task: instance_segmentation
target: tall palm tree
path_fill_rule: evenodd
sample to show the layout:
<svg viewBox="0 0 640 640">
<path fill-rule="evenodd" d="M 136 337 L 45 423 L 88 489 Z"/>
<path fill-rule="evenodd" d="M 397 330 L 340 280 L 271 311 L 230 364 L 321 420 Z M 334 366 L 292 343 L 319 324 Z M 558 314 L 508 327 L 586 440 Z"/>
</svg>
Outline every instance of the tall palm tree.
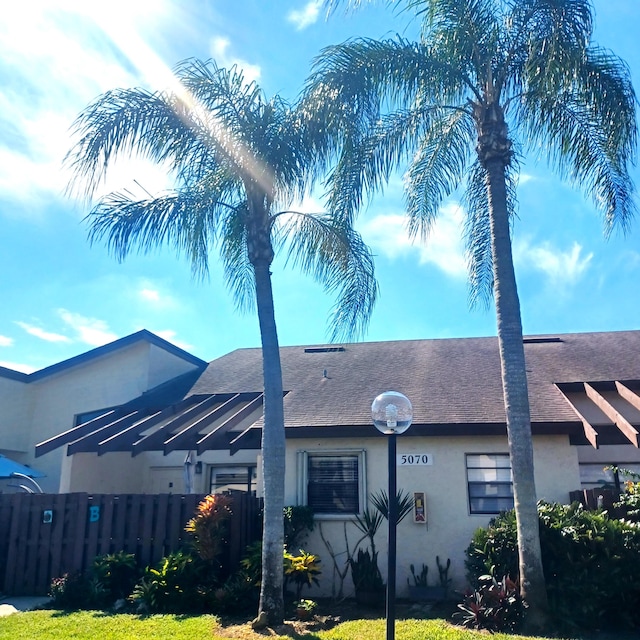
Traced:
<svg viewBox="0 0 640 640">
<path fill-rule="evenodd" d="M 246 83 L 238 69 L 224 70 L 211 61 L 186 60 L 175 69 L 176 89 L 153 92 L 138 88 L 108 91 L 82 112 L 73 126 L 78 139 L 66 158 L 75 175 L 69 188 L 93 195 L 115 157 L 134 153 L 168 167 L 177 180 L 175 190 L 139 200 L 125 192 L 108 194 L 97 202 L 88 216 L 90 241 L 104 241 L 119 260 L 133 250 L 148 251 L 166 243 L 189 258 L 195 275 L 206 275 L 210 251 L 220 250 L 226 280 L 241 308 L 255 304 L 259 320 L 263 359 L 264 391 L 264 423 L 262 442 L 264 490 L 263 575 L 258 618 L 275 624 L 283 619 L 282 569 L 285 444 L 282 377 L 270 269 L 276 250 L 283 248 L 293 263 L 316 278 L 328 291 L 337 293 L 332 337 L 362 330 L 372 310 L 377 292 L 371 254 L 348 224 L 336 224 L 328 215 L 290 212 L 287 207 L 303 197 L 323 168 L 316 161 L 323 144 L 321 129 L 306 121 L 299 110 L 277 97 L 267 101 L 256 83 Z"/>
<path fill-rule="evenodd" d="M 510 232 L 515 209 L 519 153 L 529 150 L 546 152 L 550 165 L 589 194 L 603 212 L 607 232 L 616 224 L 626 229 L 634 212 L 633 185 L 627 169 L 636 147 L 635 97 L 626 65 L 612 53 L 591 43 L 593 14 L 590 0 L 406 0 L 403 5 L 421 20 L 421 33 L 418 42 L 397 37 L 381 41 L 358 39 L 324 49 L 316 60 L 306 91 L 305 108 L 329 128 L 337 160 L 329 182 L 330 209 L 352 220 L 365 197 L 384 186 L 392 171 L 407 165 L 405 180 L 409 229 L 412 234 L 428 234 L 443 201 L 459 187 L 465 189 L 466 233 L 472 297 L 488 300 L 493 290 L 497 316 L 497 328 L 518 529 L 521 590 L 530 607 L 530 624 L 545 623 L 547 604 L 538 531 L 529 404 L 519 301 L 513 265 Z"/>
</svg>

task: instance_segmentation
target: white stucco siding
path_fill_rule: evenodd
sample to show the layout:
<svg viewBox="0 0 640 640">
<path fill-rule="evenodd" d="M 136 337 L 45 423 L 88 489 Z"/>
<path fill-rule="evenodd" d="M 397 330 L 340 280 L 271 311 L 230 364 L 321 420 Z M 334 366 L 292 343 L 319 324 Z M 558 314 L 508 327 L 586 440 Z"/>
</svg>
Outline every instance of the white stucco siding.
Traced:
<svg viewBox="0 0 640 640">
<path fill-rule="evenodd" d="M 423 563 L 429 565 L 429 584 L 438 585 L 437 555 L 444 565 L 449 557 L 452 565 L 449 574 L 455 587 L 462 588 L 465 583 L 464 553 L 476 528 L 487 525 L 491 515 L 469 515 L 465 453 L 508 453 L 507 439 L 502 437 L 411 438 L 399 437 L 397 443 L 398 454 L 430 454 L 434 462 L 431 466 L 397 467 L 397 487 L 407 492 L 424 492 L 426 499 L 427 525 L 414 523 L 412 513 L 397 527 L 397 587 L 399 595 L 405 595 L 412 562 L 418 571 Z M 534 449 L 538 497 L 543 499 L 567 502 L 569 491 L 580 487 L 576 453 L 564 435 L 536 438 Z M 303 441 L 288 442 L 285 504 L 296 504 L 297 452 L 301 450 L 366 449 L 366 490 L 368 494 L 388 489 L 386 440 L 373 438 L 365 440 Z M 318 519 L 324 535 L 336 551 L 345 552 L 344 531 L 345 521 L 351 551 L 360 534 L 349 519 Z M 331 593 L 332 585 L 331 557 L 316 528 L 305 544 L 306 549 L 322 557 L 323 573 L 320 590 L 325 594 Z M 379 562 L 382 573 L 386 576 L 387 527 L 386 520 L 375 538 L 380 553 Z M 344 584 L 347 594 L 354 590 L 349 576 Z M 347 557 L 344 552 L 340 557 L 343 563 Z"/>
<path fill-rule="evenodd" d="M 154 344 L 148 344 L 149 350 L 149 359 L 148 363 L 149 369 L 148 384 L 148 388 L 152 388 L 161 384 L 172 378 L 194 370 L 196 365 Z"/>
<path fill-rule="evenodd" d="M 126 452 L 120 453 L 113 452 L 102 455 L 83 453 L 64 458 L 60 492 L 132 493 L 185 493 L 183 467 L 187 451 L 176 451 L 164 456 L 161 451 L 143 453 L 135 457 Z M 225 451 L 208 451 L 195 459 L 203 463 L 202 474 L 194 474 L 194 493 L 205 493 L 209 491 L 210 465 L 256 465 L 257 452 L 253 451 L 240 452 L 234 456 Z"/>
<path fill-rule="evenodd" d="M 151 388 L 187 371 L 196 366 L 165 351 L 166 357 L 162 355 L 162 349 L 145 341 L 141 341 L 60 371 L 29 384 L 30 401 L 27 419 L 20 425 L 23 440 L 29 445 L 25 462 L 47 474 L 42 483 L 45 491 L 56 492 L 60 490 L 61 466 L 66 455 L 66 446 L 35 459 L 33 449 L 35 444 L 71 429 L 77 414 L 119 405 L 132 399 Z"/>
<path fill-rule="evenodd" d="M 29 401 L 30 391 L 28 385 L 24 382 L 0 376 L 0 451 L 26 453 L 29 445 L 28 432 L 23 426 L 29 423 L 30 413 L 30 405 Z M 21 457 L 20 462 L 24 462 Z"/>
</svg>

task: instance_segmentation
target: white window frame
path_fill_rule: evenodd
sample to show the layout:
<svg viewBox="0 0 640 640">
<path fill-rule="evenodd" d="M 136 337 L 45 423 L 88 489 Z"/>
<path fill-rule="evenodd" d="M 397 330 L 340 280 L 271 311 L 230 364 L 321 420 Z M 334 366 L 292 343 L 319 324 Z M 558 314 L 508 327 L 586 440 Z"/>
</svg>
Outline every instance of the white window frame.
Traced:
<svg viewBox="0 0 640 640">
<path fill-rule="evenodd" d="M 511 495 L 513 500 L 513 481 L 509 453 L 499 452 L 471 452 L 465 454 L 465 464 L 469 515 L 481 515 L 482 516 L 489 515 L 496 515 L 506 510 L 505 509 L 491 510 L 474 510 L 472 503 L 471 484 L 498 485 L 511 486 Z M 484 481 L 471 480 L 469 471 L 475 469 L 491 469 L 494 467 L 469 467 L 469 457 L 482 457 L 480 456 L 507 458 L 509 461 L 510 481 L 498 480 L 493 481 L 489 480 Z M 504 465 L 500 467 L 496 465 L 495 469 L 508 469 Z M 487 495 L 485 499 L 492 500 L 492 495 Z M 495 498 L 505 498 L 508 496 L 495 496 Z"/>
<path fill-rule="evenodd" d="M 366 474 L 366 450 L 362 449 L 336 449 L 328 450 L 323 449 L 319 450 L 299 450 L 297 453 L 297 504 L 305 506 L 308 504 L 308 497 L 307 493 L 308 483 L 308 462 L 310 457 L 336 457 L 347 456 L 351 457 L 356 456 L 358 461 L 358 502 L 359 510 L 358 514 L 340 513 L 323 513 L 315 514 L 315 519 L 332 520 L 349 520 L 362 513 L 366 504 L 366 489 L 367 485 Z"/>
</svg>

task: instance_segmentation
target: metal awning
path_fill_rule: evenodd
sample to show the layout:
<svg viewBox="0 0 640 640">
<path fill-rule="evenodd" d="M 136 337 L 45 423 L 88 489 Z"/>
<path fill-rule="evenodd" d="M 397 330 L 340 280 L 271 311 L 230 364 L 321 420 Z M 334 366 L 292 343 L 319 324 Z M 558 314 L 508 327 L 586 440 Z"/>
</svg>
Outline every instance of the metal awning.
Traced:
<svg viewBox="0 0 640 640">
<path fill-rule="evenodd" d="M 134 456 L 147 451 L 161 451 L 166 455 L 173 451 L 195 451 L 199 455 L 208 450 L 228 450 L 232 454 L 242 448 L 255 449 L 260 447 L 260 428 L 254 424 L 263 417 L 263 392 L 230 393 L 192 395 L 179 402 L 166 406 L 141 406 L 140 402 L 133 401 L 105 413 L 52 438 L 36 445 L 36 456 L 40 456 L 67 444 L 67 455 L 83 452 L 91 452 L 100 455 L 110 452 L 130 452 Z"/>
<path fill-rule="evenodd" d="M 639 447 L 640 441 L 639 433 L 640 427 L 640 380 L 623 381 L 610 381 L 557 383 L 556 387 L 560 390 L 580 419 L 583 425 L 585 437 L 596 449 L 602 444 L 631 442 L 635 447 Z"/>
<path fill-rule="evenodd" d="M 21 464 L 1 454 L 0 455 L 0 478 L 10 478 L 14 477 L 14 474 L 25 476 L 32 478 L 41 478 L 46 475 L 30 467 Z"/>
</svg>

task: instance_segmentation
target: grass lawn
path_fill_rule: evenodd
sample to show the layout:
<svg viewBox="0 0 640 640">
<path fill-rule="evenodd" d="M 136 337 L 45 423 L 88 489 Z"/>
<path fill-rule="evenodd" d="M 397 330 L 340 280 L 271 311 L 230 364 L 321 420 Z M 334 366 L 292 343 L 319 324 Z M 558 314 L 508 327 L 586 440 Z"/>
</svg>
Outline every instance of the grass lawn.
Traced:
<svg viewBox="0 0 640 640">
<path fill-rule="evenodd" d="M 294 638 L 305 638 L 312 640 L 383 640 L 385 636 L 385 621 L 381 619 L 352 620 L 340 624 L 329 630 L 305 632 L 300 636 L 291 625 L 278 629 L 279 636 L 272 629 L 260 634 L 252 632 L 247 625 L 231 627 L 220 627 L 215 616 L 198 616 L 157 615 L 143 616 L 124 614 L 115 615 L 97 611 L 67 613 L 53 609 L 14 614 L 0 619 L 0 639 L 23 640 L 188 640 L 200 639 L 221 640 L 232 637 L 241 640 L 290 640 Z M 485 633 L 469 631 L 453 626 L 442 620 L 418 620 L 409 619 L 397 621 L 396 640 L 488 640 L 505 640 L 524 637 L 505 634 L 494 634 L 489 636 Z"/>
</svg>

